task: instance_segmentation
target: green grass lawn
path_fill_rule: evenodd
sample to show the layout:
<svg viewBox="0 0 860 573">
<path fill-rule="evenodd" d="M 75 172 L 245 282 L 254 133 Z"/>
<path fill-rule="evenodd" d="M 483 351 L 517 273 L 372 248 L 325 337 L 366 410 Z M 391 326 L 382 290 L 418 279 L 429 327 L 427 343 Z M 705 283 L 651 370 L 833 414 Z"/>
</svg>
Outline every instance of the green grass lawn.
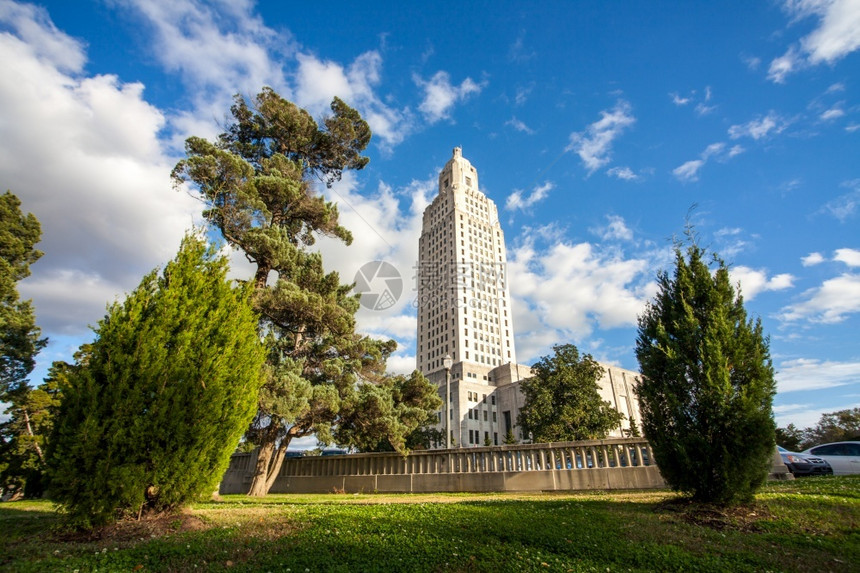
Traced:
<svg viewBox="0 0 860 573">
<path fill-rule="evenodd" d="M 815 478 L 768 484 L 752 506 L 729 511 L 688 505 L 666 491 L 552 494 L 318 495 L 274 495 L 260 500 L 228 495 L 223 501 L 197 504 L 186 514 L 152 523 L 125 523 L 93 538 L 70 537 L 59 529 L 60 520 L 48 501 L 0 503 L 0 569 L 12 571 L 283 571 L 296 572 L 339 571 L 763 571 L 860 571 L 860 476 Z"/>
</svg>

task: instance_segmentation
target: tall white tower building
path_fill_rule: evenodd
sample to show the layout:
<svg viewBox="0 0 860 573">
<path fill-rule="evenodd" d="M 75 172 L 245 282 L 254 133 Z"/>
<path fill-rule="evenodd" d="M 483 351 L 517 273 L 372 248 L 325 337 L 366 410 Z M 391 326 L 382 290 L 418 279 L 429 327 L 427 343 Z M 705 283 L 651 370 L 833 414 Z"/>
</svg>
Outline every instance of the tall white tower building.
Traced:
<svg viewBox="0 0 860 573">
<path fill-rule="evenodd" d="M 488 370 L 505 363 L 516 361 L 510 299 L 505 273 L 506 257 L 505 244 L 495 203 L 480 191 L 477 170 L 462 156 L 460 148 L 455 148 L 452 156 L 439 175 L 439 193 L 425 211 L 419 246 L 418 281 L 418 346 L 417 367 L 426 374 L 443 369 L 443 356 L 450 355 L 454 362 L 470 363 L 480 370 Z"/>
<path fill-rule="evenodd" d="M 478 173 L 457 147 L 439 175 L 438 194 L 424 212 L 416 271 L 418 316 L 417 367 L 431 382 L 436 383 L 444 403 L 449 386 L 451 393 L 446 424 L 445 408 L 440 412 L 438 430 L 450 429 L 449 439 L 452 446 L 500 445 L 508 435 L 519 441 L 528 439 L 517 426 L 517 417 L 523 404 L 520 382 L 533 375 L 530 367 L 517 364 L 510 293 L 506 271 L 507 255 L 496 204 L 480 190 Z M 621 436 L 630 427 L 629 420 L 638 417 L 638 407 L 632 389 L 638 377 L 637 373 L 603 365 L 606 371 L 600 387 L 603 398 L 628 417 L 628 421 L 610 434 Z M 446 368 L 446 357 L 450 358 L 450 370 Z"/>
</svg>

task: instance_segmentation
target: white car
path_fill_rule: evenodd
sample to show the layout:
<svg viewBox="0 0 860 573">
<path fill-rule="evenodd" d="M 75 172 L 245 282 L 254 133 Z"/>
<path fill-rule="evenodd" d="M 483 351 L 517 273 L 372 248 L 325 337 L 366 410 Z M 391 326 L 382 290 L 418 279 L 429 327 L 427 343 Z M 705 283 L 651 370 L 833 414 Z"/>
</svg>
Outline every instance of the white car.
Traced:
<svg viewBox="0 0 860 573">
<path fill-rule="evenodd" d="M 823 459 L 831 465 L 834 475 L 856 474 L 860 473 L 860 442 L 854 441 L 845 441 L 825 444 L 813 447 L 802 452 L 803 454 L 812 455 Z"/>
</svg>

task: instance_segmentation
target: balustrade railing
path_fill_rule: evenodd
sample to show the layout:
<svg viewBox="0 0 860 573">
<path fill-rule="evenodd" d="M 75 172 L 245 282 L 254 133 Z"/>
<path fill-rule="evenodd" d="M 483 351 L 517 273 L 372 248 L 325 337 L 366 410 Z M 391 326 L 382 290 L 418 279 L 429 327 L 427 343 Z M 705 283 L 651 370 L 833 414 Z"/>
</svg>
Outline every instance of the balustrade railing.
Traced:
<svg viewBox="0 0 860 573">
<path fill-rule="evenodd" d="M 285 459 L 280 474 L 285 477 L 300 476 L 346 476 L 510 472 L 520 472 L 562 470 L 586 470 L 600 468 L 646 466 L 654 465 L 652 450 L 647 441 L 641 438 L 616 439 L 570 442 L 413 451 L 407 457 L 394 453 L 354 454 L 289 458 Z M 249 472 L 253 470 L 253 454 L 234 454 L 228 471 Z"/>
</svg>

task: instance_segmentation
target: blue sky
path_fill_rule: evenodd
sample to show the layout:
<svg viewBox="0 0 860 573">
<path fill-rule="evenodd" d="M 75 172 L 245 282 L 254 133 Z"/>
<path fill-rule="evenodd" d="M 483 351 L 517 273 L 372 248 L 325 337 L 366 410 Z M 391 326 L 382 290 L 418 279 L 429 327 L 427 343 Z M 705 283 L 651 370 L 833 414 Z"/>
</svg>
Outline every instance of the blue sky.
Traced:
<svg viewBox="0 0 860 573">
<path fill-rule="evenodd" d="M 671 239 L 682 232 L 688 212 L 702 243 L 721 253 L 741 285 L 749 312 L 763 319 L 780 385 L 774 408 L 778 424 L 814 425 L 821 413 L 860 405 L 860 0 L 799 0 L 748 2 L 440 2 L 418 7 L 403 2 L 303 3 L 177 0 L 21 3 L 0 0 L 0 187 L 14 191 L 43 224 L 43 256 L 19 290 L 36 304 L 39 323 L 51 340 L 32 379 L 37 382 L 53 359 L 69 360 L 112 300 L 135 287 L 144 273 L 172 257 L 185 230 L 200 220 L 200 206 L 189 194 L 173 189 L 168 176 L 188 135 L 216 136 L 235 93 L 254 95 L 266 84 L 321 117 L 335 94 L 360 110 L 374 131 L 369 166 L 327 191 L 357 239 L 350 248 L 323 240 L 325 264 L 349 282 L 363 262 L 386 259 L 399 269 L 408 286 L 397 305 L 383 312 L 360 311 L 360 329 L 400 341 L 391 369 L 404 372 L 414 368 L 415 318 L 412 280 L 422 212 L 435 192 L 437 174 L 457 145 L 479 171 L 482 189 L 498 204 L 508 250 L 519 361 L 530 363 L 557 343 L 572 342 L 599 360 L 637 370 L 633 352 L 636 318 L 655 291 L 655 273 L 671 266 Z M 248 276 L 248 267 L 233 253 L 235 276 Z"/>
</svg>

